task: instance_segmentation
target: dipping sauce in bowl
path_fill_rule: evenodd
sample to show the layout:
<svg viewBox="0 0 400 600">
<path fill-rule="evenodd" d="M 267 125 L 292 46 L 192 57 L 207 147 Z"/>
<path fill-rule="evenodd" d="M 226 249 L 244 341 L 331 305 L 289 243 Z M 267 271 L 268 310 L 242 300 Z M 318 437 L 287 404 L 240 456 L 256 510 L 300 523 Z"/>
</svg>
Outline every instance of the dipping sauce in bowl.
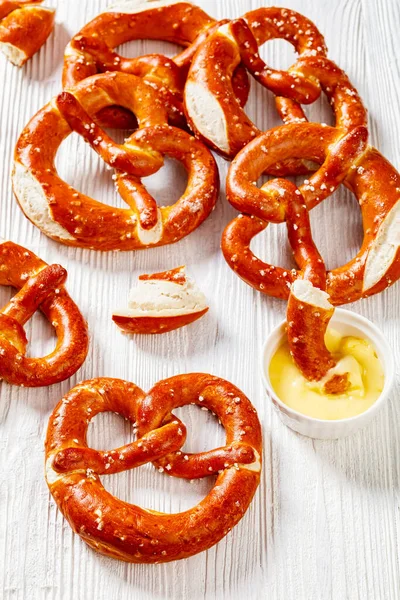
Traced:
<svg viewBox="0 0 400 600">
<path fill-rule="evenodd" d="M 331 420 L 336 419 L 344 419 L 358 415 L 365 411 L 379 398 L 384 386 L 384 374 L 382 366 L 371 341 L 353 336 L 343 336 L 333 329 L 329 329 L 325 341 L 328 349 L 334 356 L 338 362 L 321 381 L 309 381 L 304 377 L 295 364 L 290 354 L 287 341 L 283 341 L 271 359 L 269 370 L 270 382 L 276 394 L 283 403 L 300 413 L 314 418 Z M 349 387 L 344 393 L 334 394 L 327 394 L 324 390 L 325 382 L 334 374 L 349 373 Z"/>
<path fill-rule="evenodd" d="M 341 359 L 335 369 L 348 370 L 351 382 L 346 398 L 342 395 L 321 393 L 323 382 L 308 382 L 296 368 L 286 345 L 287 337 L 285 320 L 277 325 L 269 334 L 263 346 L 260 363 L 263 382 L 268 396 L 283 423 L 300 434 L 317 439 L 337 439 L 351 434 L 371 421 L 388 399 L 394 386 L 395 368 L 393 353 L 384 334 L 372 322 L 358 314 L 341 308 L 336 308 L 330 323 L 330 332 L 327 341 L 329 348 Z"/>
</svg>

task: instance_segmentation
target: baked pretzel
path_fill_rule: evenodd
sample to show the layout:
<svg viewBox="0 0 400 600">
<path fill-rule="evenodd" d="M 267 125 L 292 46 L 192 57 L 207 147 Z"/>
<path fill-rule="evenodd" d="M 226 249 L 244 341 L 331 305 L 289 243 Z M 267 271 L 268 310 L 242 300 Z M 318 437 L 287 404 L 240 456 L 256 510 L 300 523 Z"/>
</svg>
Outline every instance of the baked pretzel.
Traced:
<svg viewBox="0 0 400 600">
<path fill-rule="evenodd" d="M 286 72 L 272 69 L 263 62 L 258 52 L 258 47 L 268 40 L 278 38 L 285 39 L 293 45 L 301 60 L 307 61 L 306 57 L 325 56 L 326 50 L 324 39 L 313 23 L 301 15 L 291 10 L 272 7 L 268 7 L 247 13 L 244 17 L 222 25 L 211 34 L 199 48 L 192 62 L 185 87 L 184 98 L 188 122 L 195 133 L 215 150 L 227 158 L 233 158 L 241 148 L 261 133 L 237 102 L 232 87 L 232 73 L 242 61 L 254 78 L 277 95 L 282 95 L 305 104 L 314 102 L 320 94 L 320 83 L 314 76 L 302 72 L 298 62 Z M 293 163 L 297 171 L 305 170 L 305 165 L 300 166 Z"/>
<path fill-rule="evenodd" d="M 203 144 L 182 130 L 167 125 L 166 110 L 157 92 L 140 78 L 127 74 L 115 72 L 97 75 L 86 79 L 73 88 L 60 94 L 37 113 L 23 131 L 16 145 L 13 178 L 14 192 L 25 215 L 48 236 L 67 245 L 103 250 L 128 250 L 162 245 L 174 242 L 189 234 L 205 220 L 215 206 L 219 189 L 218 171 L 211 153 Z M 59 177 L 55 167 L 55 157 L 60 144 L 73 131 L 79 132 L 108 165 L 116 169 L 115 177 L 117 189 L 130 208 L 120 209 L 105 205 L 75 190 Z M 188 173 L 188 184 L 185 192 L 174 205 L 159 207 L 141 181 L 140 177 L 152 174 L 163 165 L 163 155 L 169 155 L 183 164 Z M 93 120 L 93 115 L 103 108 L 117 103 L 135 113 L 140 127 L 121 145 L 116 144 Z"/>
<path fill-rule="evenodd" d="M 193 280 L 186 275 L 184 266 L 158 273 L 140 275 L 137 287 L 132 289 L 130 296 L 128 307 L 113 312 L 112 319 L 124 332 L 135 334 L 159 334 L 169 332 L 192 323 L 202 317 L 208 310 L 207 302 L 203 293 L 198 289 Z"/>
<path fill-rule="evenodd" d="M 189 65 L 196 50 L 215 26 L 216 22 L 199 7 L 185 1 L 169 0 L 149 0 L 135 1 L 127 0 L 115 3 L 85 26 L 69 43 L 65 52 L 63 76 L 63 88 L 69 88 L 88 76 L 107 71 L 121 71 L 142 77 L 157 90 L 167 108 L 170 123 L 177 126 L 186 126 L 183 108 L 183 88 Z M 134 58 L 126 58 L 116 53 L 114 49 L 124 43 L 139 39 L 165 40 L 188 48 L 172 59 L 159 54 L 152 54 Z M 111 107 L 102 110 L 96 117 L 96 121 L 106 126 L 130 128 L 136 126 L 132 116 L 121 108 Z M 233 77 L 233 84 L 236 96 L 244 106 L 246 102 L 249 88 L 247 75 L 243 67 L 239 67 Z"/>
<path fill-rule="evenodd" d="M 0 311 L 0 378 L 12 384 L 30 387 L 45 386 L 60 382 L 73 375 L 84 362 L 88 349 L 88 335 L 85 321 L 63 285 L 68 273 L 59 265 L 48 265 L 28 250 L 10 241 L 0 241 L 0 285 L 10 285 L 20 290 Z M 57 347 L 47 356 L 40 358 L 28 358 L 25 353 L 28 341 L 23 326 L 39 308 L 44 313 L 55 329 L 57 337 Z"/>
<path fill-rule="evenodd" d="M 147 395 L 135 385 L 121 380 L 104 378 L 93 379 L 77 386 L 62 399 L 50 418 L 45 446 L 46 452 L 46 479 L 50 490 L 59 508 L 75 532 L 96 551 L 121 560 L 138 563 L 157 563 L 186 558 L 209 548 L 223 538 L 244 515 L 259 484 L 261 464 L 261 428 L 254 408 L 242 392 L 225 380 L 205 374 L 194 373 L 170 378 L 156 384 Z M 172 475 L 191 479 L 218 474 L 215 486 L 197 506 L 179 514 L 168 514 L 147 510 L 117 499 L 104 489 L 99 476 L 123 471 L 144 464 L 153 460 L 159 471 Z M 186 454 L 180 450 L 186 439 L 186 429 L 183 423 L 170 412 L 174 409 L 191 403 L 213 411 L 219 418 L 226 430 L 227 440 L 225 447 L 198 454 Z M 89 421 L 97 414 L 106 411 L 116 412 L 132 422 L 139 436 L 136 441 L 112 451 L 98 451 L 87 447 L 86 434 Z"/>
<path fill-rule="evenodd" d="M 364 236 L 361 247 L 355 258 L 343 266 L 326 273 L 326 290 L 333 305 L 340 305 L 381 292 L 400 277 L 399 224 L 400 174 L 378 151 L 367 144 L 367 130 L 363 127 L 358 127 L 341 138 L 338 129 L 313 123 L 295 123 L 273 129 L 261 135 L 240 152 L 230 167 L 227 180 L 227 196 L 231 204 L 243 213 L 233 220 L 225 229 L 222 239 L 222 250 L 229 265 L 246 283 L 266 294 L 288 300 L 291 285 L 297 278 L 305 278 L 298 252 L 304 233 L 303 228 L 299 227 L 291 203 L 285 195 L 281 195 L 282 180 L 270 180 L 259 189 L 254 183 L 272 163 L 295 156 L 303 156 L 323 166 L 293 193 L 306 205 L 307 212 L 328 197 L 343 183 L 353 192 L 360 206 L 363 224 Z M 279 223 L 285 221 L 288 226 L 289 238 L 299 270 L 288 270 L 267 264 L 256 257 L 249 248 L 252 238 L 266 228 L 269 222 Z"/>
<path fill-rule="evenodd" d="M 0 50 L 3 52 L 7 59 L 15 65 L 20 67 L 36 53 L 46 41 L 54 27 L 55 9 L 39 6 L 43 0 L 0 0 Z"/>
</svg>

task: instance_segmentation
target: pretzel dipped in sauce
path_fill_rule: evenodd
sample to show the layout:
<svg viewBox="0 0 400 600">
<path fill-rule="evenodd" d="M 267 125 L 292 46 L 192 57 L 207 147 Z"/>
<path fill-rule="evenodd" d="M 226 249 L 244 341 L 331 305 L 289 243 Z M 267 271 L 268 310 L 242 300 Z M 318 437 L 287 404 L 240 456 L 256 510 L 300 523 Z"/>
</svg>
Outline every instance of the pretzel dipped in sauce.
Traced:
<svg viewBox="0 0 400 600">
<path fill-rule="evenodd" d="M 166 106 L 170 124 L 182 127 L 186 125 L 183 108 L 183 88 L 190 63 L 195 52 L 207 36 L 216 26 L 217 22 L 209 16 L 199 7 L 188 2 L 176 0 L 125 0 L 113 4 L 81 29 L 73 38 L 66 48 L 64 61 L 63 80 L 63 88 L 69 88 L 88 76 L 107 71 L 121 71 L 142 77 L 157 90 Z M 151 54 L 134 58 L 126 58 L 116 53 L 115 48 L 129 41 L 140 39 L 163 40 L 188 47 L 172 59 L 159 54 Z M 102 109 L 95 119 L 104 126 L 123 127 L 128 128 L 136 126 L 131 114 L 124 109 L 115 106 Z M 233 76 L 233 84 L 235 95 L 243 106 L 246 102 L 249 88 L 246 70 L 240 65 Z"/>
<path fill-rule="evenodd" d="M 12 64 L 21 67 L 38 51 L 48 38 L 54 27 L 55 10 L 51 8 L 41 6 L 42 0 L 0 0 L 0 49 L 6 57 Z"/>
<path fill-rule="evenodd" d="M 282 38 L 291 43 L 302 60 L 306 61 L 308 57 L 325 56 L 326 50 L 324 39 L 312 22 L 294 11 L 272 7 L 267 7 L 248 13 L 242 18 L 222 25 L 207 37 L 194 56 L 185 87 L 184 96 L 185 106 L 189 124 L 195 133 L 215 150 L 227 158 L 233 158 L 241 148 L 261 133 L 237 102 L 232 87 L 232 72 L 242 62 L 254 78 L 277 95 L 283 95 L 302 103 L 311 103 L 319 96 L 321 88 L 317 78 L 304 73 L 295 65 L 287 71 L 278 71 L 270 68 L 262 60 L 258 52 L 259 46 L 270 39 Z M 305 166 L 292 163 L 292 170 L 296 165 L 296 171 L 305 170 Z M 281 174 L 289 172 L 286 168 Z"/>
<path fill-rule="evenodd" d="M 329 394 L 339 394 L 347 391 L 350 385 L 349 374 L 343 367 L 342 361 L 336 359 L 326 346 L 325 339 L 329 324 L 335 309 L 329 301 L 328 294 L 317 287 L 313 286 L 310 281 L 298 279 L 292 284 L 287 309 L 287 335 L 290 353 L 294 362 L 305 377 L 312 382 L 321 382 L 324 393 Z"/>
<path fill-rule="evenodd" d="M 159 382 L 147 395 L 135 385 L 121 380 L 104 378 L 94 379 L 78 385 L 61 400 L 49 420 L 46 442 L 46 481 L 59 508 L 75 532 L 96 551 L 111 557 L 133 563 L 152 563 L 167 562 L 188 557 L 208 549 L 224 537 L 244 515 L 259 484 L 261 465 L 261 429 L 255 410 L 244 394 L 229 382 L 206 374 L 193 373 L 178 376 Z M 142 465 L 152 460 L 160 472 L 180 477 L 193 479 L 210 475 L 218 475 L 214 487 L 197 506 L 178 514 L 167 514 L 141 508 L 118 499 L 105 490 L 100 480 L 100 475 L 116 473 Z M 171 413 L 173 409 L 192 403 L 212 411 L 220 418 L 227 435 L 226 446 L 198 454 L 185 454 L 180 450 L 186 439 L 186 429 L 183 423 Z M 86 436 L 88 423 L 97 414 L 106 411 L 116 412 L 132 422 L 139 437 L 135 441 L 112 451 L 97 451 L 87 447 Z"/>
<path fill-rule="evenodd" d="M 59 265 L 48 265 L 28 250 L 12 242 L 0 240 L 0 285 L 12 286 L 20 290 L 0 311 L 0 378 L 12 384 L 30 387 L 45 386 L 60 382 L 73 375 L 84 362 L 88 349 L 88 334 L 86 324 L 79 310 L 66 291 L 64 285 L 67 275 L 66 271 Z M 24 329 L 26 323 L 39 308 L 54 326 L 57 337 L 56 348 L 48 355 L 41 358 L 31 358 L 26 356 L 27 339 Z"/>
<path fill-rule="evenodd" d="M 131 290 L 128 308 L 121 309 L 113 312 L 112 319 L 125 333 L 146 334 L 156 334 L 165 333 L 187 325 L 201 318 L 208 310 L 206 299 L 203 293 L 198 289 L 193 280 L 186 275 L 185 266 L 158 273 L 140 275 L 137 287 Z"/>
<path fill-rule="evenodd" d="M 48 236 L 67 245 L 103 250 L 128 250 L 168 244 L 179 240 L 193 231 L 206 219 L 214 207 L 218 196 L 219 184 L 217 167 L 210 151 L 200 142 L 182 130 L 169 126 L 165 108 L 157 92 L 140 78 L 128 74 L 115 72 L 96 75 L 85 80 L 55 98 L 36 114 L 21 134 L 16 146 L 13 179 L 14 192 L 25 215 Z M 73 131 L 79 133 L 109 166 L 116 169 L 114 177 L 117 188 L 129 208 L 121 209 L 105 205 L 75 190 L 59 177 L 54 162 L 60 144 Z M 165 154 L 183 163 L 188 175 L 187 189 L 174 205 L 159 207 L 139 178 L 154 173 L 162 166 Z M 121 146 L 117 144 L 93 121 L 93 115 L 103 108 L 117 103 L 132 111 L 138 119 L 139 127 Z"/>
</svg>

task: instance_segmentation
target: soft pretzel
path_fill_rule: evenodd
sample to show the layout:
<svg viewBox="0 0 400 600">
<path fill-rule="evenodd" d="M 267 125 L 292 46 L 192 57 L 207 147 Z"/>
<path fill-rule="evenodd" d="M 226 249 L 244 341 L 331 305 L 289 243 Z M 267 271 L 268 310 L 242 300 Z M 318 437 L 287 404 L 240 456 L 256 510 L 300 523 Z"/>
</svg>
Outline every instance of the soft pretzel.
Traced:
<svg viewBox="0 0 400 600">
<path fill-rule="evenodd" d="M 54 27 L 55 9 L 40 6 L 42 0 L 0 0 L 0 49 L 11 63 L 17 66 L 21 66 L 35 54 L 46 41 Z"/>
<path fill-rule="evenodd" d="M 153 274 L 144 274 L 139 276 L 138 286 L 132 290 L 128 308 L 113 312 L 113 320 L 125 333 L 148 334 L 156 334 L 165 333 L 187 325 L 202 317 L 209 310 L 203 293 L 198 289 L 193 280 L 187 277 L 184 266 L 175 269 Z"/>
<path fill-rule="evenodd" d="M 65 244 L 101 250 L 129 250 L 172 243 L 189 234 L 205 220 L 215 205 L 219 189 L 218 171 L 211 153 L 203 144 L 182 130 L 167 125 L 166 111 L 157 92 L 140 78 L 127 74 L 115 72 L 97 75 L 86 79 L 55 98 L 36 114 L 21 134 L 16 147 L 13 180 L 14 192 L 25 215 L 48 236 Z M 105 205 L 75 190 L 59 177 L 55 167 L 55 157 L 60 144 L 73 131 L 78 131 L 107 164 L 116 169 L 115 179 L 118 190 L 130 208 L 120 209 Z M 185 192 L 174 205 L 159 207 L 139 178 L 155 172 L 163 165 L 163 155 L 168 155 L 182 163 L 188 173 L 188 184 Z M 116 144 L 91 118 L 100 110 L 116 103 L 132 111 L 138 119 L 139 127 L 122 145 Z"/>
<path fill-rule="evenodd" d="M 69 43 L 65 52 L 63 76 L 63 87 L 68 88 L 89 76 L 106 71 L 121 71 L 142 77 L 156 89 L 161 96 L 167 108 L 170 123 L 179 126 L 185 126 L 182 100 L 184 83 L 190 63 L 195 52 L 215 25 L 216 21 L 210 17 L 199 7 L 188 2 L 176 0 L 127 0 L 115 3 L 86 25 Z M 188 48 L 172 59 L 158 54 L 152 54 L 135 58 L 126 58 L 116 53 L 114 49 L 124 43 L 138 39 L 165 40 Z M 132 127 L 136 124 L 130 114 L 120 108 L 111 107 L 102 110 L 95 118 L 105 126 Z M 242 66 L 236 70 L 233 80 L 234 90 L 241 103 L 245 104 L 248 94 L 248 78 Z"/>
<path fill-rule="evenodd" d="M 326 273 L 326 290 L 333 305 L 341 305 L 380 292 L 395 282 L 400 277 L 399 224 L 400 175 L 378 151 L 367 144 L 367 130 L 363 127 L 358 127 L 343 137 L 338 129 L 313 123 L 294 123 L 270 130 L 258 137 L 239 153 L 230 168 L 227 180 L 227 196 L 232 205 L 244 213 L 233 220 L 224 231 L 222 239 L 222 249 L 227 262 L 236 273 L 250 285 L 268 295 L 288 299 L 291 285 L 297 278 L 304 278 L 304 270 L 288 270 L 267 264 L 256 257 L 249 248 L 252 238 L 266 228 L 269 222 L 279 223 L 286 221 L 289 229 L 289 240 L 295 253 L 296 263 L 300 260 L 296 253 L 304 231 L 287 216 L 292 207 L 284 193 L 281 197 L 281 180 L 270 180 L 260 190 L 254 183 L 270 165 L 294 156 L 301 156 L 321 164 L 321 168 L 300 186 L 295 192 L 302 204 L 302 198 L 308 211 L 329 196 L 342 182 L 353 192 L 360 206 L 363 224 L 364 238 L 357 256 L 345 265 Z"/>
<path fill-rule="evenodd" d="M 88 347 L 88 336 L 86 324 L 77 307 L 66 291 L 64 285 L 67 275 L 66 271 L 59 265 L 48 265 L 28 250 L 10 241 L 0 241 L 0 285 L 10 285 L 20 290 L 0 311 L 0 378 L 12 384 L 30 387 L 50 385 L 67 379 L 78 370 L 86 358 Z M 30 358 L 25 355 L 27 340 L 23 326 L 39 308 L 44 313 L 55 329 L 57 337 L 57 344 L 54 351 L 42 358 Z"/>
<path fill-rule="evenodd" d="M 301 71 L 296 64 L 287 71 L 279 71 L 272 69 L 263 62 L 257 48 L 269 39 L 282 38 L 293 44 L 301 59 L 306 60 L 306 57 L 325 56 L 326 50 L 324 39 L 312 22 L 292 10 L 270 7 L 247 13 L 244 17 L 222 25 L 208 36 L 195 55 L 190 68 L 184 92 L 185 106 L 189 124 L 195 133 L 218 152 L 228 158 L 234 157 L 240 149 L 260 133 L 258 129 L 237 102 L 232 87 L 232 74 L 241 61 L 257 81 L 278 95 L 283 95 L 306 104 L 313 102 L 320 95 L 320 86 L 318 80 Z M 298 170 L 305 169 L 304 164 Z"/>
<path fill-rule="evenodd" d="M 69 392 L 59 403 L 49 420 L 46 442 L 46 479 L 50 490 L 59 508 L 75 532 L 96 551 L 124 561 L 140 563 L 157 563 L 186 558 L 209 548 L 223 538 L 244 515 L 259 484 L 261 464 L 261 429 L 255 410 L 244 394 L 229 382 L 209 375 L 194 373 L 170 378 L 156 384 L 147 395 L 134 384 L 115 379 L 99 378 L 82 383 Z M 191 479 L 218 474 L 215 486 L 197 506 L 179 514 L 168 514 L 147 510 L 117 499 L 103 488 L 99 476 L 133 468 L 154 460 L 159 471 L 172 475 Z M 186 439 L 186 429 L 183 423 L 171 413 L 173 409 L 191 403 L 212 411 L 218 416 L 226 430 L 227 438 L 225 447 L 198 454 L 185 454 L 180 450 Z M 106 411 L 114 411 L 133 422 L 139 437 L 135 442 L 111 451 L 97 451 L 87 447 L 86 434 L 89 421 L 97 414 Z"/>
</svg>

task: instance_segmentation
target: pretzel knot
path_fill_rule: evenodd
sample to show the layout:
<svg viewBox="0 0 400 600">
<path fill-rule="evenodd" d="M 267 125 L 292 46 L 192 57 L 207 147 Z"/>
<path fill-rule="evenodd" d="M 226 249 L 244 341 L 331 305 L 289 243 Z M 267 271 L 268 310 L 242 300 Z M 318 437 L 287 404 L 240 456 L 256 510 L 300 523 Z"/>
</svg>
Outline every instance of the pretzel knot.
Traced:
<svg viewBox="0 0 400 600">
<path fill-rule="evenodd" d="M 244 515 L 259 484 L 261 464 L 261 428 L 254 408 L 243 393 L 227 381 L 205 374 L 194 373 L 170 378 L 156 384 L 147 395 L 135 385 L 121 380 L 105 378 L 94 379 L 78 385 L 65 396 L 54 410 L 49 422 L 46 443 L 46 477 L 49 488 L 61 511 L 75 531 L 94 549 L 109 556 L 130 562 L 145 563 L 165 562 L 187 557 L 207 549 L 219 541 Z M 184 512 L 172 515 L 146 510 L 113 497 L 101 484 L 99 475 L 115 473 L 142 465 L 151 461 L 163 473 L 191 479 L 218 474 L 214 487 L 198 505 Z M 186 439 L 186 429 L 183 423 L 172 414 L 173 409 L 191 403 L 213 411 L 219 418 L 227 433 L 226 446 L 198 454 L 184 454 L 181 449 Z M 89 421 L 97 414 L 106 411 L 114 411 L 131 421 L 139 436 L 136 441 L 112 451 L 96 451 L 87 447 L 86 434 Z"/>
<path fill-rule="evenodd" d="M 67 293 L 63 285 L 68 273 L 59 265 L 47 265 L 31 252 L 11 242 L 0 242 L 0 285 L 12 285 L 20 290 L 0 311 L 0 378 L 17 385 L 33 387 L 48 385 L 62 381 L 75 373 L 85 360 L 88 348 L 88 336 L 86 324 L 77 307 Z M 23 327 L 39 307 L 54 327 L 58 338 L 55 350 L 44 358 L 30 358 L 26 356 L 27 338 Z"/>
<path fill-rule="evenodd" d="M 189 234 L 205 220 L 215 205 L 219 189 L 218 171 L 211 153 L 203 144 L 185 132 L 168 125 L 165 107 L 154 89 L 140 78 L 127 74 L 114 72 L 92 76 L 58 96 L 37 113 L 22 133 L 16 146 L 13 179 L 14 192 L 26 216 L 48 236 L 69 245 L 104 250 L 129 250 L 172 243 Z M 117 188 L 130 208 L 120 209 L 105 205 L 75 190 L 59 177 L 54 165 L 57 151 L 61 143 L 73 131 L 79 133 L 114 171 Z M 188 173 L 188 184 L 185 192 L 174 205 L 159 207 L 154 199 L 147 191 L 140 178 L 154 173 L 162 166 L 164 154 L 170 156 L 183 164 Z M 92 119 L 101 109 L 116 104 L 123 106 L 136 115 L 140 127 L 121 145 L 116 144 Z"/>
<path fill-rule="evenodd" d="M 187 2 L 177 2 L 172 0 L 150 1 L 144 0 L 133 5 L 121 2 L 114 4 L 90 22 L 71 40 L 65 51 L 63 75 L 63 88 L 69 88 L 82 80 L 99 72 L 112 71 L 119 71 L 136 75 L 141 77 L 155 88 L 167 108 L 169 123 L 183 128 L 186 124 L 183 107 L 183 89 L 189 66 L 195 52 L 216 26 L 216 22 L 199 7 Z M 172 59 L 158 54 L 151 54 L 134 58 L 125 58 L 114 51 L 117 46 L 136 39 L 166 40 L 187 48 Z M 108 107 L 100 110 L 95 120 L 105 126 L 132 128 L 135 124 L 131 114 L 124 109 L 113 107 Z M 246 104 L 249 88 L 248 79 L 244 68 L 240 65 L 233 77 L 233 89 L 242 105 Z"/>
</svg>

